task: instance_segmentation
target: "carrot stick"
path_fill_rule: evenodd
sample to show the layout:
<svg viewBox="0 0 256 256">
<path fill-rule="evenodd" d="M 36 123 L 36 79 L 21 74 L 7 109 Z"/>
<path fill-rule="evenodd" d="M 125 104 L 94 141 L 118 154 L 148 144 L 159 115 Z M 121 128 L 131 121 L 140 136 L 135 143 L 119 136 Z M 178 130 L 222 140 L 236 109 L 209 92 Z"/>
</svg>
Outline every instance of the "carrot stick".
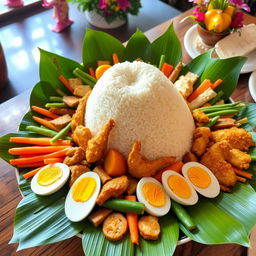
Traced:
<svg viewBox="0 0 256 256">
<path fill-rule="evenodd" d="M 94 69 L 91 67 L 90 66 L 89 71 L 90 75 L 94 78 L 96 78 Z"/>
<path fill-rule="evenodd" d="M 59 146 L 63 145 L 63 146 L 67 145 L 68 146 L 72 145 L 71 141 L 69 140 L 64 140 L 60 139 L 53 143 L 50 142 L 52 138 L 39 138 L 21 137 L 10 137 L 9 141 L 12 142 L 16 143 L 29 144 L 37 145 L 42 146 L 58 145 Z"/>
<path fill-rule="evenodd" d="M 191 95 L 187 98 L 187 101 L 190 102 L 192 101 L 205 91 L 213 85 L 211 84 L 210 80 L 206 79 L 199 85 L 199 87 L 193 91 Z"/>
<path fill-rule="evenodd" d="M 32 116 L 33 120 L 42 125 L 50 129 L 55 131 L 59 131 L 59 129 L 58 129 L 52 124 L 47 120 L 44 119 L 36 116 Z"/>
<path fill-rule="evenodd" d="M 213 90 L 223 82 L 223 80 L 221 79 L 216 80 L 215 82 L 211 87 Z"/>
<path fill-rule="evenodd" d="M 33 157 L 41 155 L 42 154 L 23 154 L 25 155 L 21 154 L 23 155 L 19 155 L 19 158 L 24 158 Z"/>
<path fill-rule="evenodd" d="M 115 53 L 112 54 L 113 62 L 115 64 L 119 63 L 119 59 L 117 54 Z"/>
<path fill-rule="evenodd" d="M 231 192 L 231 190 L 227 187 L 223 185 L 220 184 L 220 187 L 221 191 L 226 192 Z"/>
<path fill-rule="evenodd" d="M 41 168 L 40 166 L 39 168 L 37 168 L 24 174 L 23 177 L 26 179 L 33 177 Z"/>
<path fill-rule="evenodd" d="M 132 243 L 137 245 L 139 244 L 139 240 L 138 223 L 138 214 L 134 213 L 126 213 L 127 220 L 130 233 Z M 136 201 L 136 196 L 132 195 L 128 195 L 130 196 L 125 196 L 125 199 L 128 200 L 132 201 Z"/>
<path fill-rule="evenodd" d="M 63 162 L 65 157 L 57 157 L 55 158 L 50 158 L 44 159 L 44 164 L 49 164 L 58 163 L 62 163 Z"/>
<path fill-rule="evenodd" d="M 47 153 L 51 153 L 70 147 L 68 146 L 41 146 L 43 147 L 37 146 L 34 146 L 30 147 L 26 147 L 10 148 L 8 151 L 8 153 L 13 155 L 17 155 L 24 154 L 22 155 L 29 154 L 36 154 L 41 153 L 39 154 Z"/>
<path fill-rule="evenodd" d="M 45 160 L 43 159 L 52 158 L 66 156 L 66 153 L 69 148 L 66 148 L 59 151 L 53 153 L 47 154 L 42 155 L 29 158 L 22 158 L 12 159 L 8 162 L 13 165 L 22 165 L 29 164 L 33 163 L 42 162 Z"/>
<path fill-rule="evenodd" d="M 172 72 L 174 67 L 171 65 L 165 62 L 164 62 L 162 66 L 161 70 L 167 78 L 168 77 L 171 75 L 171 71 Z"/>
<path fill-rule="evenodd" d="M 162 176 L 163 172 L 167 170 L 171 170 L 175 171 L 179 173 L 181 173 L 182 168 L 183 164 L 183 162 L 182 161 L 178 161 L 174 163 L 167 167 L 166 167 L 155 174 L 153 177 L 154 178 L 158 180 L 160 183 L 162 180 Z"/>
<path fill-rule="evenodd" d="M 17 168 L 24 168 L 37 167 L 41 167 L 45 165 L 44 162 L 37 162 L 35 163 L 23 164 L 17 165 Z"/>
<path fill-rule="evenodd" d="M 244 171 L 234 168 L 234 170 L 236 174 L 245 178 L 252 179 L 253 174 L 252 174 L 248 172 Z"/>
<path fill-rule="evenodd" d="M 247 182 L 246 181 L 246 179 L 242 177 L 238 176 L 237 175 L 237 180 L 243 183 Z"/>
<path fill-rule="evenodd" d="M 59 77 L 59 79 L 68 90 L 72 93 L 73 93 L 73 89 L 70 85 L 68 81 L 63 75 L 59 75 L 58 79 Z"/>
<path fill-rule="evenodd" d="M 36 112 L 52 119 L 58 118 L 60 116 L 53 113 L 46 109 L 36 106 L 32 106 L 32 108 L 31 106 L 32 110 Z"/>
</svg>

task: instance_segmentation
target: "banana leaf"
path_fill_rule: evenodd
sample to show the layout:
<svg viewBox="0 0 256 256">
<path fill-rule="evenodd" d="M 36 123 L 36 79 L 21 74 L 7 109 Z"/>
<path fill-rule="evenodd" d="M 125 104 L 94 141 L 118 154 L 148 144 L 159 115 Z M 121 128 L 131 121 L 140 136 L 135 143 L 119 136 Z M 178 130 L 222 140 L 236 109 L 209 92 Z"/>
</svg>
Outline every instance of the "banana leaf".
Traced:
<svg viewBox="0 0 256 256">
<path fill-rule="evenodd" d="M 190 207 L 186 207 L 186 209 L 190 215 L 198 229 L 191 231 L 187 230 L 180 222 L 179 225 L 183 232 L 194 241 L 205 244 L 217 244 L 234 243 L 239 244 L 245 246 L 249 246 L 249 239 L 247 233 L 243 224 L 236 219 L 232 216 L 222 210 L 214 205 L 210 200 L 204 198 L 200 198 L 197 204 Z"/>
<path fill-rule="evenodd" d="M 134 255 L 134 247 L 128 234 L 126 234 L 124 238 L 121 240 L 115 242 L 107 240 L 104 235 L 102 231 L 102 227 L 95 228 L 95 227 L 88 223 L 83 231 L 82 244 L 85 255 L 90 256 L 99 255 L 104 256 L 113 255 L 117 256 L 121 256 L 125 255 L 130 256 Z"/>
<path fill-rule="evenodd" d="M 139 246 L 136 246 L 135 256 L 136 255 L 146 255 L 150 256 L 161 255 L 172 255 L 175 250 L 178 240 L 179 234 L 179 230 L 178 223 L 175 217 L 170 214 L 166 215 L 166 216 L 159 218 L 159 221 L 161 229 L 161 234 L 159 239 L 155 241 L 150 241 L 140 238 Z"/>
<path fill-rule="evenodd" d="M 76 67 L 82 68 L 82 66 L 77 62 L 50 52 L 40 49 L 40 63 L 39 68 L 40 80 L 43 81 L 50 83 L 54 88 L 59 88 L 68 94 L 70 93 L 63 84 L 59 81 L 58 76 L 62 75 L 66 78 L 70 78 L 74 77 L 72 72 Z"/>
<path fill-rule="evenodd" d="M 86 71 L 88 71 L 89 67 L 97 68 L 97 61 L 100 60 L 107 60 L 111 62 L 112 64 L 112 54 L 116 52 L 121 62 L 123 58 L 124 46 L 119 40 L 112 36 L 104 32 L 87 29 L 86 32 L 83 43 L 82 55 L 83 63 L 84 66 Z"/>
<path fill-rule="evenodd" d="M 137 58 L 141 58 L 142 60 L 146 62 L 151 61 L 151 44 L 147 37 L 146 37 L 142 31 L 138 30 L 131 36 L 126 46 L 124 51 L 124 55 L 123 59 L 129 61 L 133 61 L 137 59 Z"/>
<path fill-rule="evenodd" d="M 19 250 L 39 245 L 54 243 L 74 236 L 80 232 L 84 228 L 85 224 L 82 222 L 74 223 L 68 220 L 65 215 L 64 209 L 65 197 L 68 189 L 64 188 L 63 189 L 47 197 L 38 196 L 33 193 L 31 193 L 22 199 L 17 208 L 15 218 L 14 233 L 10 243 L 19 243 L 18 251 Z"/>
<path fill-rule="evenodd" d="M 165 61 L 174 66 L 176 66 L 179 61 L 181 61 L 182 53 L 181 45 L 179 40 L 174 30 L 173 24 L 171 24 L 164 34 L 157 38 L 152 44 L 152 54 L 151 63 L 158 66 L 160 59 L 161 55 L 165 53 Z"/>
</svg>

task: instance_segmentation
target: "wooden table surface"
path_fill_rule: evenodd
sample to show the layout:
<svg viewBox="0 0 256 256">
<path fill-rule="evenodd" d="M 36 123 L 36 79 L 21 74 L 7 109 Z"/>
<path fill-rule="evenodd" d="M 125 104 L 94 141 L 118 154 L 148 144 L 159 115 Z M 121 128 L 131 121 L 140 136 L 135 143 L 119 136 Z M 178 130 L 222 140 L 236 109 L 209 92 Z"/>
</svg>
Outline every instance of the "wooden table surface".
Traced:
<svg viewBox="0 0 256 256">
<path fill-rule="evenodd" d="M 58 256 L 67 255 L 74 255 L 78 256 L 83 255 L 81 244 L 81 240 L 77 237 L 51 245 L 47 245 L 16 252 L 17 244 L 8 245 L 8 242 L 11 238 L 13 230 L 13 220 L 15 213 L 15 209 L 21 198 L 18 188 L 14 168 L 2 160 L 0 158 L 0 224 L 0 243 L 1 255 L 53 255 Z M 28 108 L 29 95 L 30 91 L 28 90 L 22 94 L 0 105 L 0 136 L 9 132 L 16 131 L 21 118 Z M 150 40 L 153 40 L 165 31 L 169 24 L 173 21 L 175 30 L 183 46 L 183 39 L 186 32 L 193 24 L 188 20 L 181 24 L 180 21 L 183 17 L 187 16 L 190 12 L 188 11 L 150 30 L 146 33 Z M 238 85 L 236 90 L 231 97 L 235 100 L 240 100 L 248 102 L 253 102 L 248 90 L 248 82 L 249 74 L 244 74 L 240 76 Z M 221 246 L 206 246 L 200 247 L 200 251 L 197 250 L 197 253 L 191 254 L 187 246 L 178 248 L 176 255 L 207 255 L 217 255 L 217 249 Z M 231 254 L 231 252 L 235 247 L 229 248 L 229 245 L 223 245 L 222 252 L 221 256 L 232 255 L 243 255 L 238 253 Z M 245 15 L 245 23 L 256 23 L 256 18 L 248 15 Z M 184 46 L 183 47 L 183 62 L 189 62 L 190 58 L 185 51 Z M 205 251 L 208 248 L 214 248 L 214 254 L 209 254 Z M 255 248 L 248 252 L 250 256 L 256 255 Z M 236 252 L 240 252 L 245 251 L 237 249 Z"/>
</svg>

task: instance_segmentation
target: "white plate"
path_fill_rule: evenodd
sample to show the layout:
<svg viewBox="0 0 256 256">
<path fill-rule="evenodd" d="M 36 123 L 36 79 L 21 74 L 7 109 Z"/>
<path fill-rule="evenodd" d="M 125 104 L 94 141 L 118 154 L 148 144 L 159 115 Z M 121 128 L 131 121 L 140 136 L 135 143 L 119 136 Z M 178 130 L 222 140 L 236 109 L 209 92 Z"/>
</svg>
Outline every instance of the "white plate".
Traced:
<svg viewBox="0 0 256 256">
<path fill-rule="evenodd" d="M 184 37 L 184 45 L 187 52 L 191 58 L 194 58 L 201 54 L 199 50 L 196 47 L 196 41 L 199 35 L 198 34 L 196 27 L 198 25 L 194 25 L 188 30 L 187 31 Z M 248 73 L 253 71 L 256 70 L 256 51 L 255 51 L 248 55 L 248 58 L 243 67 L 241 71 L 242 75 L 244 73 Z"/>
<path fill-rule="evenodd" d="M 249 82 L 249 90 L 251 95 L 255 102 L 256 102 L 256 71 L 255 71 L 250 75 Z"/>
</svg>

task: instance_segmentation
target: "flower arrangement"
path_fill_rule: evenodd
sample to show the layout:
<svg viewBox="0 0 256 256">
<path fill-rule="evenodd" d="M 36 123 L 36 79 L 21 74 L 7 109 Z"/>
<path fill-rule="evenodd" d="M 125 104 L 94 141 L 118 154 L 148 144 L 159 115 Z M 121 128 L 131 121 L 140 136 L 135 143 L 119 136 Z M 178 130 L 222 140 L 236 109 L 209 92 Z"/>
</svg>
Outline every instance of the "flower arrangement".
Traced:
<svg viewBox="0 0 256 256">
<path fill-rule="evenodd" d="M 219 33 L 226 31 L 230 31 L 241 28 L 243 25 L 243 14 L 242 9 L 250 13 L 250 7 L 246 4 L 245 4 L 243 0 L 189 0 L 189 2 L 194 2 L 197 6 L 193 11 L 193 15 L 189 16 L 191 18 L 202 27 L 209 31 L 213 31 Z"/>
<path fill-rule="evenodd" d="M 78 4 L 78 8 L 83 11 L 91 11 L 95 10 L 98 14 L 105 18 L 105 20 L 109 23 L 111 23 L 118 18 L 122 20 L 126 20 L 127 18 L 127 14 L 129 13 L 133 15 L 137 15 L 141 6 L 140 0 L 70 0 L 71 2 L 76 3 Z"/>
</svg>

